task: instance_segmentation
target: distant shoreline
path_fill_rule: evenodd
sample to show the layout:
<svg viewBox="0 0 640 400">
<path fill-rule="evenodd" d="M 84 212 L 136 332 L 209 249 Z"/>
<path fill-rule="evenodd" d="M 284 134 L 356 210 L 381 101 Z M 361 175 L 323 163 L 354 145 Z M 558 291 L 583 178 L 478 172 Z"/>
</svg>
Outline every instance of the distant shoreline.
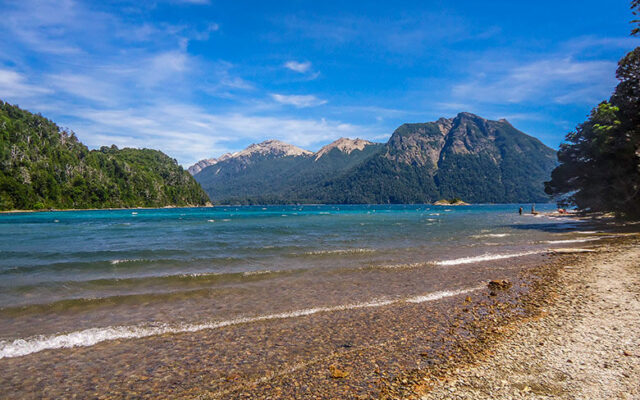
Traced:
<svg viewBox="0 0 640 400">
<path fill-rule="evenodd" d="M 299 204 L 293 203 L 284 203 L 282 204 L 219 204 L 197 205 L 178 206 L 146 207 L 124 207 L 108 208 L 52 209 L 10 210 L 0 210 L 0 214 L 29 213 L 52 212 L 90 211 L 103 211 L 107 210 L 111 211 L 134 210 L 165 209 L 209 208 L 222 207 L 241 207 L 246 206 L 259 207 L 282 206 L 353 206 L 364 205 L 375 206 L 398 205 L 414 205 L 437 206 L 443 207 L 448 206 L 456 206 L 456 204 L 450 204 L 416 203 L 352 203 L 303 203 Z M 506 205 L 551 204 L 554 202 L 522 202 L 520 203 L 467 203 L 466 206 L 501 205 Z M 540 212 L 540 214 L 546 214 L 549 212 Z M 566 215 L 575 215 L 575 213 L 565 214 Z"/>
<path fill-rule="evenodd" d="M 55 212 L 61 212 L 84 211 L 104 211 L 106 210 L 111 211 L 134 210 L 157 209 L 168 209 L 197 208 L 214 207 L 211 205 L 198 206 L 196 205 L 191 205 L 187 206 L 174 206 L 152 207 L 131 207 L 109 208 L 93 208 L 71 209 L 49 209 L 27 210 L 1 210 L 0 214 L 27 213 Z"/>
</svg>

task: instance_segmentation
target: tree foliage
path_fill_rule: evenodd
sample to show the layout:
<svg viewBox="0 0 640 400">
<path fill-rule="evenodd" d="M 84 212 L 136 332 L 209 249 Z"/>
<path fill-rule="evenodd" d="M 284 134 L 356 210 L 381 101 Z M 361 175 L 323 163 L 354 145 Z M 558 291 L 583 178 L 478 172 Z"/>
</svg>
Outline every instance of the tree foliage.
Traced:
<svg viewBox="0 0 640 400">
<path fill-rule="evenodd" d="M 640 0 L 632 0 L 631 2 L 631 6 L 632 12 L 634 16 L 638 16 L 640 13 Z M 631 32 L 631 35 L 637 35 L 640 31 L 640 21 L 639 19 L 635 19 L 630 22 L 637 25 L 633 28 Z"/>
<path fill-rule="evenodd" d="M 640 218 L 640 48 L 636 48 L 620 60 L 616 75 L 620 82 L 610 100 L 601 103 L 593 109 L 588 119 L 566 136 L 566 143 L 562 144 L 558 153 L 559 166 L 552 172 L 552 180 L 546 183 L 546 193 L 560 197 L 560 203 L 576 205 L 579 209 L 592 212 L 611 212 L 633 218 Z"/>
<path fill-rule="evenodd" d="M 54 123 L 39 115 L 35 115 L 16 106 L 0 101 L 0 210 L 20 209 L 69 208 L 158 207 L 169 205 L 204 205 L 208 200 L 207 196 L 191 176 L 179 166 L 175 160 L 158 151 L 146 149 L 119 149 L 113 146 L 91 151 L 78 140 L 74 133 L 61 129 Z"/>
</svg>

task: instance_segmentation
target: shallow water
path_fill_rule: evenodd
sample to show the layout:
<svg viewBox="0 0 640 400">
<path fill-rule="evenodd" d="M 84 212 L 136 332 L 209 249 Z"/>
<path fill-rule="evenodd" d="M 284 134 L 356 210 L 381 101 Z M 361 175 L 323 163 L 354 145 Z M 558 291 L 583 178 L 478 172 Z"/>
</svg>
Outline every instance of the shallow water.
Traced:
<svg viewBox="0 0 640 400">
<path fill-rule="evenodd" d="M 518 205 L 480 205 L 461 207 L 418 205 L 365 206 L 289 206 L 53 212 L 0 215 L 0 358 L 21 356 L 46 349 L 74 346 L 90 346 L 105 340 L 209 329 L 239 322 L 266 320 L 275 316 L 307 315 L 308 310 L 329 309 L 336 311 L 364 304 L 387 304 L 471 289 L 509 267 L 515 259 L 523 264 L 554 246 L 597 239 L 590 234 L 579 234 L 577 222 L 517 214 Z M 541 205 L 538 210 L 553 209 L 553 205 Z"/>
</svg>

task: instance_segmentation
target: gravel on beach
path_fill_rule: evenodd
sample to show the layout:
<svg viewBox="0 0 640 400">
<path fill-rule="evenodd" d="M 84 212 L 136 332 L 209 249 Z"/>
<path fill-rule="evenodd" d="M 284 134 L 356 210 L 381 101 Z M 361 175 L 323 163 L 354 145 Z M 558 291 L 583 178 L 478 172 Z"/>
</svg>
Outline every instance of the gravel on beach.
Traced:
<svg viewBox="0 0 640 400">
<path fill-rule="evenodd" d="M 27 356 L 1 360 L 0 389 L 11 398 L 126 398 L 269 399 L 313 398 L 322 399 L 484 399 L 551 398 L 582 399 L 639 398 L 640 375 L 640 242 L 636 237 L 608 239 L 589 246 L 590 252 L 573 251 L 542 256 L 537 264 L 526 266 L 505 261 L 505 268 L 493 270 L 497 282 L 472 292 L 423 303 L 402 302 L 375 308 L 346 310 L 339 313 L 319 313 L 298 318 L 234 325 L 223 329 L 100 343 L 92 347 L 45 351 Z"/>
<path fill-rule="evenodd" d="M 536 316 L 512 327 L 504 332 L 504 338 L 480 361 L 453 369 L 423 396 L 423 400 L 450 399 L 640 399 L 640 248 L 638 239 L 630 239 L 617 246 L 600 245 L 597 252 L 579 258 L 560 269 L 557 281 L 553 283 L 554 301 Z"/>
</svg>

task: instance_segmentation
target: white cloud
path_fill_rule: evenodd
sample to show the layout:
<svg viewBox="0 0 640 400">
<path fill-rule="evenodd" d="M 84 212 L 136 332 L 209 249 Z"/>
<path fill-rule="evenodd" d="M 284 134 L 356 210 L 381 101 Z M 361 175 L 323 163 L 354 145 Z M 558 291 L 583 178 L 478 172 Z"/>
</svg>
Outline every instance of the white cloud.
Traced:
<svg viewBox="0 0 640 400">
<path fill-rule="evenodd" d="M 292 105 L 298 108 L 303 108 L 317 106 L 322 105 L 327 103 L 327 100 L 320 99 L 313 95 L 291 95 L 275 94 L 271 94 L 271 97 L 278 102 L 282 104 L 288 105 Z"/>
<path fill-rule="evenodd" d="M 550 58 L 527 63 L 498 64 L 494 63 L 480 63 L 473 66 L 475 76 L 467 82 L 455 85 L 452 90 L 453 98 L 467 102 L 472 101 L 482 103 L 521 103 L 546 100 L 562 104 L 570 103 L 575 104 L 593 104 L 609 96 L 615 85 L 615 75 L 616 63 L 608 61 L 579 61 L 569 58 Z"/>
<path fill-rule="evenodd" d="M 182 51 L 169 51 L 152 55 L 149 59 L 143 62 L 143 68 L 139 69 L 140 74 L 140 78 L 143 83 L 148 86 L 153 86 L 168 80 L 175 81 L 181 74 L 186 72 L 192 64 L 189 55 Z"/>
<path fill-rule="evenodd" d="M 27 80 L 25 76 L 12 70 L 4 69 L 0 69 L 0 98 L 6 100 L 10 98 L 18 100 L 38 95 L 48 94 L 52 92 L 52 90 L 35 85 L 27 83 Z"/>
<path fill-rule="evenodd" d="M 190 105 L 167 103 L 160 103 L 150 106 L 135 108 L 107 109 L 80 108 L 67 110 L 65 125 L 70 125 L 82 141 L 92 147 L 115 144 L 121 147 L 142 147 L 159 149 L 173 157 L 177 158 L 182 165 L 187 166 L 201 159 L 220 155 L 227 152 L 240 150 L 244 145 L 237 146 L 238 142 L 256 142 L 274 138 L 305 147 L 327 142 L 342 136 L 374 137 L 380 133 L 367 127 L 323 119 L 254 115 L 237 112 L 214 114 Z"/>
<path fill-rule="evenodd" d="M 283 65 L 287 68 L 293 71 L 300 73 L 305 73 L 309 71 L 311 67 L 311 63 L 307 61 L 307 62 L 288 61 Z"/>
<path fill-rule="evenodd" d="M 117 102 L 119 96 L 117 95 L 120 90 L 117 86 L 105 79 L 100 79 L 97 77 L 67 73 L 51 74 L 44 76 L 48 86 L 53 88 L 60 93 L 66 93 L 80 98 L 102 103 L 112 103 Z"/>
<path fill-rule="evenodd" d="M 370 136 L 381 132 L 368 127 L 322 118 L 316 114 L 303 115 L 284 115 L 282 104 L 303 108 L 325 104 L 326 100 L 310 95 L 269 94 L 268 90 L 244 79 L 238 71 L 246 71 L 246 67 L 234 65 L 223 60 L 207 60 L 189 52 L 188 40 L 207 40 L 209 33 L 219 30 L 218 24 L 195 27 L 141 22 L 134 24 L 115 15 L 95 11 L 98 7 L 88 7 L 84 3 L 62 0 L 57 14 L 55 2 L 24 1 L 8 8 L 0 21 L 0 33 L 13 41 L 0 42 L 0 62 L 7 60 L 10 65 L 29 65 L 36 56 L 39 70 L 26 68 L 4 69 L 0 63 L 0 98 L 7 101 L 20 101 L 21 106 L 33 112 L 42 112 L 62 126 L 70 126 L 84 143 L 93 148 L 108 145 L 155 148 L 177 158 L 181 164 L 188 165 L 200 159 L 242 149 L 249 143 L 275 138 L 305 147 L 322 144 L 342 136 Z M 310 62 L 292 61 L 287 66 L 306 80 L 319 76 Z M 223 101 L 212 101 L 211 96 L 220 97 Z M 60 56 L 75 53 L 74 58 Z M 203 106 L 194 106 L 196 100 Z"/>
<path fill-rule="evenodd" d="M 634 49 L 638 44 L 638 39 L 634 37 L 607 37 L 585 36 L 581 36 L 567 41 L 561 44 L 562 52 L 569 54 L 578 54 L 584 51 L 587 51 L 591 54 L 604 50 L 619 49 Z"/>
<path fill-rule="evenodd" d="M 79 55 L 82 51 L 77 45 L 66 40 L 69 33 L 74 31 L 74 26 L 70 22 L 79 20 L 76 4 L 70 0 L 62 0 L 54 2 L 41 1 L 37 2 L 15 2 L 11 8 L 4 4 L 3 16 L 0 20 L 0 26 L 7 28 L 12 33 L 12 40 L 19 41 L 40 52 L 49 54 L 66 55 Z"/>
</svg>

